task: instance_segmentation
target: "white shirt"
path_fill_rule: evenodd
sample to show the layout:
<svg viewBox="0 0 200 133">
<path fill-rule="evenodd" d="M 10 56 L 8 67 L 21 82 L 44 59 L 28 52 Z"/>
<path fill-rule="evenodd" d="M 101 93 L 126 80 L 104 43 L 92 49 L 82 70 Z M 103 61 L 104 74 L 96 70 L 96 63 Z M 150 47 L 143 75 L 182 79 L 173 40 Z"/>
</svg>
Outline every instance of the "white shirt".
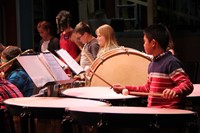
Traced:
<svg viewBox="0 0 200 133">
<path fill-rule="evenodd" d="M 47 50 L 49 42 L 51 41 L 49 39 L 48 41 L 44 41 L 41 46 L 41 51 L 43 52 Z"/>
</svg>

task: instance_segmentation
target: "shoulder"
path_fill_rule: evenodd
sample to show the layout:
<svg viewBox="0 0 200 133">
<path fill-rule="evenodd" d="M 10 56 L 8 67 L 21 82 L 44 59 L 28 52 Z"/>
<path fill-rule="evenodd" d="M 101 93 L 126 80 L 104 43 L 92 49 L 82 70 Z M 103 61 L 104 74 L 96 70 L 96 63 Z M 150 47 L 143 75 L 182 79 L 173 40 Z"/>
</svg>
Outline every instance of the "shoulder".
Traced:
<svg viewBox="0 0 200 133">
<path fill-rule="evenodd" d="M 29 75 L 25 72 L 26 71 L 21 68 L 20 68 L 18 69 L 17 69 L 11 72 L 10 77 L 10 78 L 15 77 L 22 77 L 24 75 L 28 76 Z"/>
<path fill-rule="evenodd" d="M 42 38 L 40 41 L 40 43 L 41 45 L 44 41 Z"/>
<path fill-rule="evenodd" d="M 118 45 L 113 45 L 115 44 L 111 45 L 107 48 L 108 50 L 115 49 L 119 47 Z"/>
<path fill-rule="evenodd" d="M 92 39 L 89 43 L 89 46 L 99 46 L 98 43 L 97 39 L 96 38 Z"/>
<path fill-rule="evenodd" d="M 50 41 L 49 45 L 59 45 L 60 47 L 60 43 L 58 38 L 56 37 L 52 37 L 52 39 Z"/>
<path fill-rule="evenodd" d="M 18 88 L 12 83 L 8 80 L 4 79 L 1 79 L 0 83 L 1 81 L 0 86 L 0 88 L 8 88 L 17 89 L 18 91 Z"/>
<path fill-rule="evenodd" d="M 174 64 L 181 65 L 182 67 L 182 65 L 181 61 L 175 56 L 171 54 L 173 53 L 169 52 L 168 53 L 166 56 L 165 61 L 169 62 L 169 64 Z"/>
<path fill-rule="evenodd" d="M 59 39 L 56 37 L 51 37 L 53 38 L 49 41 L 52 42 L 59 42 Z"/>
<path fill-rule="evenodd" d="M 168 68 L 169 72 L 172 72 L 178 69 L 182 69 L 181 70 L 183 69 L 183 65 L 180 60 L 173 55 L 169 52 L 170 54 L 169 53 L 163 61 L 163 65 L 164 63 L 167 68 Z"/>
</svg>

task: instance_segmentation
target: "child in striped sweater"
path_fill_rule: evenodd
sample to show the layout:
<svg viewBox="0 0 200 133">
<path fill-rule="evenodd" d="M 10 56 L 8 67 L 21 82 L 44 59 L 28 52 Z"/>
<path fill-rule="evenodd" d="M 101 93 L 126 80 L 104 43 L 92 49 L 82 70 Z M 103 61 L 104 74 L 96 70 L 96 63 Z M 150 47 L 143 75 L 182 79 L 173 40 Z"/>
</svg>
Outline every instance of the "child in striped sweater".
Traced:
<svg viewBox="0 0 200 133">
<path fill-rule="evenodd" d="M 168 46 L 170 38 L 170 34 L 166 26 L 165 26 L 161 24 L 154 24 L 147 27 L 144 31 L 144 48 L 146 53 L 153 56 L 153 59 L 148 68 L 148 79 L 145 85 L 137 86 L 123 86 L 119 84 L 114 84 L 113 86 L 113 90 L 118 93 L 122 93 L 124 89 L 128 89 L 128 94 L 131 94 L 131 91 L 137 92 L 160 93 L 163 95 L 160 97 L 156 96 L 148 95 L 148 107 L 169 108 L 184 108 L 185 98 L 188 95 L 193 92 L 193 85 L 189 78 L 189 76 L 184 71 L 182 63 L 174 56 L 173 56 L 171 52 L 166 50 Z"/>
</svg>

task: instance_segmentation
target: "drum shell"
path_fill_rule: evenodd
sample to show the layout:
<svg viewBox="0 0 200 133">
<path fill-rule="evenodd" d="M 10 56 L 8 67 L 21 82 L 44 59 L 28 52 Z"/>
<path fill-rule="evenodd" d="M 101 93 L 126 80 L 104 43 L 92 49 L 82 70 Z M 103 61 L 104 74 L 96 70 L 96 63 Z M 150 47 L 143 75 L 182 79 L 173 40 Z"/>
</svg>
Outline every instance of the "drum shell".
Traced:
<svg viewBox="0 0 200 133">
<path fill-rule="evenodd" d="M 32 107 L 23 107 L 12 105 L 6 105 L 6 107 L 10 110 L 7 110 L 11 113 L 10 114 L 23 117 L 34 117 L 47 118 L 51 119 L 49 118 L 63 118 L 63 115 L 66 114 L 65 108 L 50 108 L 36 107 L 38 108 Z"/>
<path fill-rule="evenodd" d="M 186 133 L 189 129 L 190 124 L 196 124 L 197 115 L 195 112 L 189 113 L 186 110 L 186 113 L 182 113 L 180 114 L 176 113 L 177 110 L 171 110 L 175 113 L 164 114 L 157 112 L 161 110 L 157 109 L 156 109 L 154 113 L 142 113 L 145 111 L 138 112 L 133 110 L 133 113 L 124 111 L 121 112 L 122 109 L 127 110 L 128 110 L 132 107 L 119 107 L 121 108 L 118 113 L 117 111 L 118 109 L 114 107 L 108 107 L 112 110 L 108 112 L 107 111 L 106 107 L 98 108 L 99 111 L 93 110 L 93 111 L 89 108 L 86 110 L 73 109 L 68 111 L 71 117 L 72 117 L 74 122 L 83 125 L 91 125 L 95 126 L 99 125 L 103 125 L 103 124 L 108 126 L 107 130 L 110 130 L 106 132 L 114 132 L 127 129 L 131 132 L 138 131 L 138 132 L 147 133 L 156 129 L 157 130 L 161 132 L 167 132 L 171 130 L 175 133 Z M 139 108 L 142 109 L 146 110 L 146 112 L 150 111 L 151 112 L 151 109 L 138 107 L 133 107 L 133 109 Z M 113 114 L 112 112 L 113 109 Z"/>
<path fill-rule="evenodd" d="M 186 109 L 189 109 L 198 113 L 199 116 L 200 116 L 200 84 L 193 84 L 194 88 L 193 92 L 189 95 L 187 96 L 186 101 Z M 198 123 L 199 126 L 200 124 L 200 117 L 198 117 L 197 123 Z"/>
<path fill-rule="evenodd" d="M 4 103 L 7 108 L 9 113 L 13 116 L 19 118 L 16 120 L 14 120 L 16 129 L 16 133 L 32 131 L 32 129 L 35 133 L 52 132 L 63 132 L 63 127 L 61 123 L 66 118 L 68 118 L 68 114 L 67 109 L 73 106 L 81 106 L 85 107 L 90 106 L 109 106 L 109 104 L 101 102 L 89 100 L 68 98 L 48 97 L 28 97 L 24 98 L 17 98 L 6 100 L 5 99 Z"/>
<path fill-rule="evenodd" d="M 14 128 L 13 119 L 12 121 L 13 118 L 8 112 L 5 108 L 1 108 L 0 111 L 0 123 L 1 127 L 0 125 L 0 131 L 4 133 L 8 133 L 11 132 L 11 133 L 15 131 Z"/>
</svg>

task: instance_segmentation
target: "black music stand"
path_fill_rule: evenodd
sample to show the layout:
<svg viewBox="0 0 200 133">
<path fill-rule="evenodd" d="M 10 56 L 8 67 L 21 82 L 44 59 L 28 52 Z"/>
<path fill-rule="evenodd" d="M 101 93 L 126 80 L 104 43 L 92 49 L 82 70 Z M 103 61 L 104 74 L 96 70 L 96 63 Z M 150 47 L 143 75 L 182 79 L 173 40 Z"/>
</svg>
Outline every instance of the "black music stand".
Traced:
<svg viewBox="0 0 200 133">
<path fill-rule="evenodd" d="M 55 88 L 55 85 L 60 84 L 66 83 L 70 83 L 74 82 L 75 79 L 72 79 L 68 77 L 68 76 L 62 68 L 54 57 L 52 53 L 48 52 L 49 53 L 42 53 L 34 54 L 22 55 L 18 57 L 17 58 L 17 59 L 21 65 L 25 70 L 28 74 L 34 83 L 37 88 L 42 89 L 46 87 L 50 88 L 48 90 L 50 94 L 48 95 L 52 96 Z"/>
</svg>

